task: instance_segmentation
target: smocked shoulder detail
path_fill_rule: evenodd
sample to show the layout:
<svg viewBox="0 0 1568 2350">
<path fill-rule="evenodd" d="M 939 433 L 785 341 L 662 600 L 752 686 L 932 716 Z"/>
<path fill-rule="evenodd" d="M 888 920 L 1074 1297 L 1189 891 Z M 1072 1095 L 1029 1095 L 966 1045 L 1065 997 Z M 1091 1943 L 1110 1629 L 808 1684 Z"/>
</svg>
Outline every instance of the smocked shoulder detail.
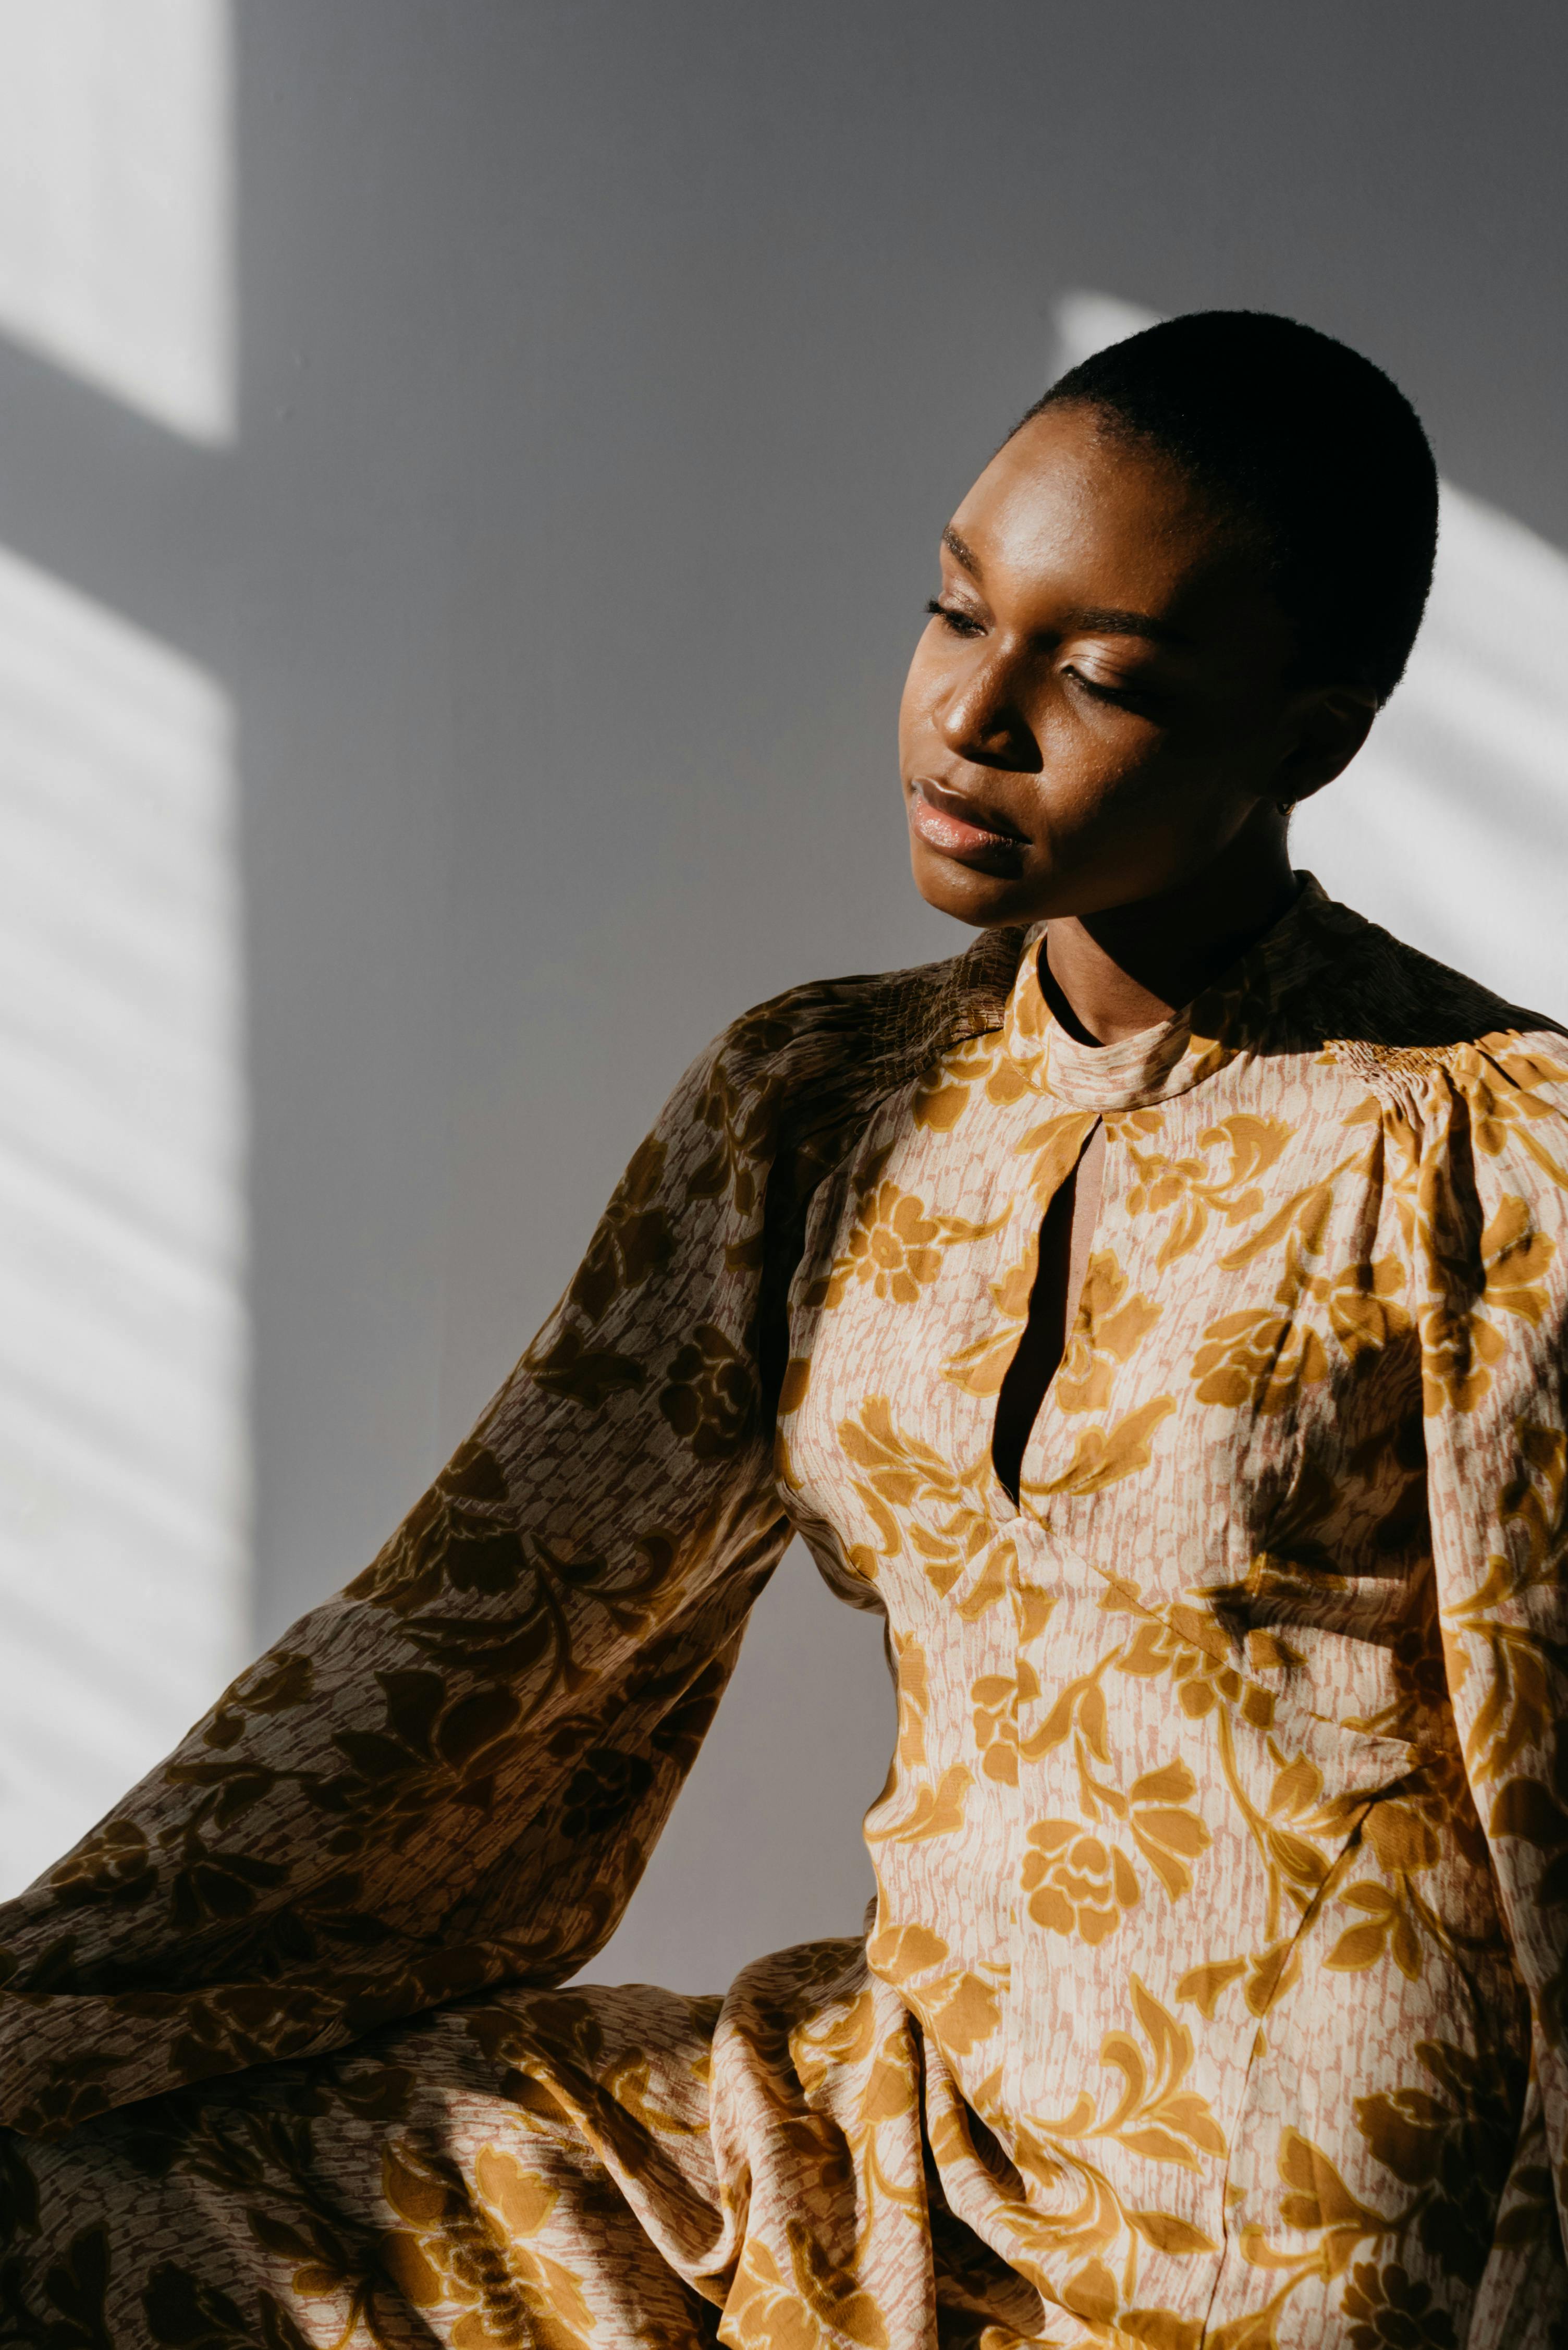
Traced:
<svg viewBox="0 0 1568 2350">
<path fill-rule="evenodd" d="M 1309 1023 L 1316 1036 L 1337 1058 L 1363 1068 L 1413 1074 L 1450 1064 L 1454 1053 L 1521 1036 L 1564 1033 L 1562 1022 L 1511 1003 L 1489 988 L 1393 938 L 1386 931 L 1334 905 L 1326 910 L 1342 919 L 1335 926 L 1338 951 L 1320 963 L 1302 989 L 1286 999 L 1290 1014 Z"/>
<path fill-rule="evenodd" d="M 985 931 L 967 951 L 951 958 L 881 973 L 856 974 L 797 985 L 742 1014 L 720 1037 L 716 1057 L 733 1077 L 818 1079 L 837 1066 L 863 1081 L 870 1097 L 908 1080 L 958 1043 L 1002 1027 L 1027 934 L 1021 927 Z"/>
</svg>

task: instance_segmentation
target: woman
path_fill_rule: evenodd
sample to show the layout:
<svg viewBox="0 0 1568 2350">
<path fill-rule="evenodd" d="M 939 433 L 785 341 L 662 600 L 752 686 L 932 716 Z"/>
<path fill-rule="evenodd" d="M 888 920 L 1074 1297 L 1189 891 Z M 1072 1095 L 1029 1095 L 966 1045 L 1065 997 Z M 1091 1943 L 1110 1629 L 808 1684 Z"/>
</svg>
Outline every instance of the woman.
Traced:
<svg viewBox="0 0 1568 2350">
<path fill-rule="evenodd" d="M 1403 669 L 1431 572 L 1437 484 L 1414 412 L 1368 362 L 1286 320 L 1214 313 L 1148 330 L 1065 377 L 1012 434 L 956 513 L 902 709 L 902 772 L 919 886 L 981 937 L 949 964 L 799 989 L 739 1021 L 691 1073 L 630 1167 L 563 1303 L 476 1430 L 373 1566 L 248 1672 L 164 1767 L 0 1919 L 0 2342 L 75 2345 L 770 2345 L 770 2350 L 916 2350 L 919 2345 L 1523 2346 L 1562 2340 L 1568 1766 L 1560 1750 L 1568 1038 L 1407 950 L 1290 873 L 1288 810 L 1347 764 Z M 866 1826 L 880 1887 L 869 1939 L 792 1949 L 747 1969 L 723 2000 L 559 1985 L 609 1936 L 719 1700 L 751 1605 L 794 1530 L 848 1600 L 886 1610 L 901 1705 L 897 1759 Z"/>
</svg>

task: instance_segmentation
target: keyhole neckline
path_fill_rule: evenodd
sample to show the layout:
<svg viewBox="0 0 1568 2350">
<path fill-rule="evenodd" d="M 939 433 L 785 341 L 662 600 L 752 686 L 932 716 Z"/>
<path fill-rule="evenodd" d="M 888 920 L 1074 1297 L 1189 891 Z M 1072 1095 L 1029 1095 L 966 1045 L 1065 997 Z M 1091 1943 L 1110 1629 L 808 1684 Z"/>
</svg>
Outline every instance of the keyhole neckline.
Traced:
<svg viewBox="0 0 1568 2350">
<path fill-rule="evenodd" d="M 1072 1166 L 1042 1213 L 1035 1238 L 1035 1268 L 1025 1321 L 996 1398 L 990 1449 L 992 1472 L 1014 1513 L 1019 1508 L 1023 1462 L 1082 1320 L 1085 1284 L 1101 1220 L 1106 1127 L 1097 1115 L 1087 1123 Z M 1094 1168 L 1094 1195 L 1087 1202 L 1080 1248 L 1079 1187 L 1086 1163 Z"/>
</svg>

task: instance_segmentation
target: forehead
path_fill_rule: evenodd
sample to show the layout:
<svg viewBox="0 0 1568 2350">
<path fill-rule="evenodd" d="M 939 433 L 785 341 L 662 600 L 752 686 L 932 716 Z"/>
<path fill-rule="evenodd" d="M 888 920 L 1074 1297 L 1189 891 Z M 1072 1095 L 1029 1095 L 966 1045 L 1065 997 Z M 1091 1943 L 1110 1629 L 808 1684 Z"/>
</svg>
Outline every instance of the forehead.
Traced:
<svg viewBox="0 0 1568 2350">
<path fill-rule="evenodd" d="M 1065 597 L 1075 602 L 1194 619 L 1218 597 L 1227 602 L 1244 584 L 1258 587 L 1257 558 L 1238 533 L 1161 453 L 1106 432 L 1092 411 L 1067 405 L 1047 410 L 1023 425 L 994 457 L 956 510 L 951 526 L 974 553 L 987 596 L 1018 605 Z"/>
</svg>

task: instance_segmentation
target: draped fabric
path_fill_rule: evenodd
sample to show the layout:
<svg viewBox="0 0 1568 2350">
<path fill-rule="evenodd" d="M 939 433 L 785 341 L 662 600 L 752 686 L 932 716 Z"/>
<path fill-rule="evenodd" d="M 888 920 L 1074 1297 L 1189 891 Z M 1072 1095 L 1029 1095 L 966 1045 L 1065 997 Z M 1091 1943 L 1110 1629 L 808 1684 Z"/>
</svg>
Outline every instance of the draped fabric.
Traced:
<svg viewBox="0 0 1568 2350">
<path fill-rule="evenodd" d="M 1568 1037 L 1394 942 L 1308 883 L 1277 929 L 1186 1013 L 1118 1045 L 1087 1048 L 1052 1020 L 1031 934 L 996 932 L 952 964 L 798 990 L 738 1022 L 691 1071 L 629 1169 L 562 1305 L 452 1461 L 366 1575 L 286 1634 L 115 1814 L 0 1917 L 0 2345 L 553 2345 L 553 2350 L 918 2350 L 1136 2343 L 1164 2350 L 1527 2350 L 1568 2339 L 1560 2204 L 1568 2181 L 1568 1753 L 1564 1752 Z M 722 1692 L 752 1603 L 794 1531 L 843 1597 L 885 1612 L 900 1704 L 897 1755 L 866 1826 L 879 1890 L 867 1934 L 762 1959 L 721 1997 L 562 1985 L 610 1935 Z M 1077 1318 L 1009 1492 L 991 1461 L 996 1396 L 1026 1318 L 1042 1214 L 1099 1122 L 1103 1194 Z"/>
</svg>

